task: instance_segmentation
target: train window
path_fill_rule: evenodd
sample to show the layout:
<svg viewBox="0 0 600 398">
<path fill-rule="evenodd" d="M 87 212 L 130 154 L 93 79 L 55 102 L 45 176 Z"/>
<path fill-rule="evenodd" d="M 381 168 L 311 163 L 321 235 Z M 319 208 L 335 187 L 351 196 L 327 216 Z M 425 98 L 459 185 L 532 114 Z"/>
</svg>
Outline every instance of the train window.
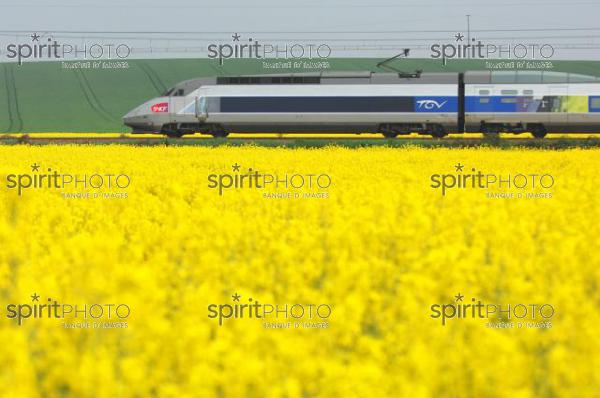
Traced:
<svg viewBox="0 0 600 398">
<path fill-rule="evenodd" d="M 600 98 L 592 98 L 590 102 L 590 108 L 595 109 L 600 109 Z"/>
<path fill-rule="evenodd" d="M 318 76 L 280 76 L 274 77 L 268 76 L 264 77 L 258 76 L 251 76 L 247 77 L 217 77 L 217 84 L 221 85 L 226 84 L 319 84 L 322 79 Z"/>
<path fill-rule="evenodd" d="M 274 77 L 268 76 L 264 77 L 256 76 L 251 76 L 247 77 L 217 77 L 217 84 L 221 85 L 226 84 L 297 84 L 319 84 L 321 79 L 319 76 L 298 76 L 292 77 L 280 76 Z"/>
<path fill-rule="evenodd" d="M 491 83 L 515 83 L 516 79 L 516 72 L 512 71 L 493 71 L 491 74 Z"/>
<path fill-rule="evenodd" d="M 518 94 L 518 90 L 501 90 L 501 94 L 504 95 L 516 95 Z"/>
<path fill-rule="evenodd" d="M 490 102 L 490 98 L 480 98 L 479 101 L 482 104 L 486 104 Z"/>
<path fill-rule="evenodd" d="M 523 94 L 529 96 L 533 96 L 534 92 L 533 90 L 523 90 Z"/>
<path fill-rule="evenodd" d="M 565 73 L 560 72 L 544 71 L 543 74 L 543 83 L 567 83 L 567 74 Z"/>
<path fill-rule="evenodd" d="M 502 98 L 501 101 L 503 103 L 516 103 L 517 101 L 517 99 L 515 98 Z"/>
<path fill-rule="evenodd" d="M 516 83 L 537 84 L 542 83 L 542 72 L 538 71 L 518 71 L 517 74 L 517 78 Z"/>
<path fill-rule="evenodd" d="M 591 76 L 579 74 L 569 74 L 568 77 L 568 81 L 571 83 L 578 83 L 591 82 L 595 81 L 595 78 Z"/>
<path fill-rule="evenodd" d="M 486 96 L 490 95 L 490 90 L 479 90 L 479 95 L 482 96 Z"/>
<path fill-rule="evenodd" d="M 172 96 L 183 96 L 184 94 L 184 89 L 179 89 L 177 90 L 170 95 Z"/>
<path fill-rule="evenodd" d="M 292 82 L 292 78 L 290 77 L 279 77 L 273 79 L 273 83 L 278 84 L 291 84 Z"/>
</svg>

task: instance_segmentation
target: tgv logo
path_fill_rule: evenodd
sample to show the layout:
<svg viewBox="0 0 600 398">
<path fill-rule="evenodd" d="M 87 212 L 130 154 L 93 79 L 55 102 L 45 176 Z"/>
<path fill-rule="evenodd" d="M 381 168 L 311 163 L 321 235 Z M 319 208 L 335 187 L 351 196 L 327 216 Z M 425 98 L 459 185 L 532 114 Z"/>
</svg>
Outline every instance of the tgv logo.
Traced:
<svg viewBox="0 0 600 398">
<path fill-rule="evenodd" d="M 447 100 L 440 103 L 440 102 L 433 100 L 420 100 L 416 102 L 420 110 L 421 109 L 423 108 L 428 110 L 437 109 L 441 109 L 447 102 Z"/>
</svg>

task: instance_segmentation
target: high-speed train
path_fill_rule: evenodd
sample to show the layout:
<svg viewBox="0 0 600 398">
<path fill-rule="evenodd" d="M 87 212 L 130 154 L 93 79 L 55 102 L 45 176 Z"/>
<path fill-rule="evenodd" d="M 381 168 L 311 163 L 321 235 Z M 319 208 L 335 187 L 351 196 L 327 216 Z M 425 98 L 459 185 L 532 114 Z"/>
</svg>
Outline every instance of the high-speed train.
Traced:
<svg viewBox="0 0 600 398">
<path fill-rule="evenodd" d="M 348 72 L 297 73 L 271 75 L 201 78 L 181 82 L 158 97 L 145 102 L 123 117 L 124 124 L 141 133 L 153 132 L 175 137 L 198 132 L 224 138 L 229 133 L 382 133 L 386 138 L 415 132 L 440 138 L 450 133 L 481 132 L 485 134 L 530 132 L 535 138 L 543 138 L 547 132 L 600 132 L 600 78 L 585 75 L 547 71 L 475 71 L 463 73 L 425 73 L 407 77 L 396 73 Z"/>
</svg>

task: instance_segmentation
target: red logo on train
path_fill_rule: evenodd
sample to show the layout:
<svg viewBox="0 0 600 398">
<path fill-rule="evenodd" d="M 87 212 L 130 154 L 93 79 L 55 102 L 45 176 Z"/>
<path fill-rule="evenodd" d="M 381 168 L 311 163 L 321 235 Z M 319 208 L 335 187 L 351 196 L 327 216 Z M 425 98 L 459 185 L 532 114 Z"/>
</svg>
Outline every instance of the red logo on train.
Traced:
<svg viewBox="0 0 600 398">
<path fill-rule="evenodd" d="M 168 102 L 164 102 L 160 103 L 157 103 L 151 106 L 151 111 L 155 113 L 161 113 L 168 112 Z"/>
</svg>

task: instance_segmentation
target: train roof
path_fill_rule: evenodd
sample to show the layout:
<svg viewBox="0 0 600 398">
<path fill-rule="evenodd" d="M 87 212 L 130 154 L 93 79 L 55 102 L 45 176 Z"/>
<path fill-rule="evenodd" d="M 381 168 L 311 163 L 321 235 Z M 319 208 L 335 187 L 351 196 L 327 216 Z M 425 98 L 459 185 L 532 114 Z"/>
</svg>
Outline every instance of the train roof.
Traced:
<svg viewBox="0 0 600 398">
<path fill-rule="evenodd" d="M 423 73 L 417 78 L 400 76 L 396 73 L 378 73 L 367 71 L 348 71 L 346 72 L 312 72 L 258 75 L 225 76 L 216 78 L 216 85 L 243 84 L 362 84 L 366 83 L 375 84 L 392 84 L 396 83 L 411 84 L 456 84 L 458 81 L 458 73 Z"/>
<path fill-rule="evenodd" d="M 217 77 L 217 84 L 269 84 L 284 83 L 289 84 L 300 83 L 326 84 L 353 83 L 364 83 L 367 78 L 371 84 L 453 84 L 458 82 L 458 72 L 422 73 L 418 76 L 408 77 L 394 73 L 384 73 L 365 71 L 347 71 L 345 72 L 316 72 L 252 75 Z M 470 84 L 531 84 L 554 83 L 600 83 L 600 77 L 572 73 L 549 71 L 519 71 L 468 71 L 464 73 L 465 83 Z"/>
<path fill-rule="evenodd" d="M 181 82 L 166 91 L 163 95 L 185 95 L 203 85 L 268 84 L 404 84 L 457 84 L 459 74 L 455 72 L 423 73 L 418 76 L 410 77 L 403 76 L 396 73 L 384 73 L 365 71 L 344 71 L 340 72 L 314 72 L 250 75 L 211 77 L 192 79 Z M 468 84 L 544 84 L 577 83 L 600 83 L 600 77 L 571 73 L 548 71 L 467 71 L 464 75 L 464 81 Z"/>
<path fill-rule="evenodd" d="M 521 70 L 517 71 L 470 71 L 465 73 L 465 82 L 472 84 L 535 84 L 572 83 L 596 83 L 600 82 L 600 78 L 594 76 L 572 73 L 549 71 L 530 71 Z"/>
</svg>

